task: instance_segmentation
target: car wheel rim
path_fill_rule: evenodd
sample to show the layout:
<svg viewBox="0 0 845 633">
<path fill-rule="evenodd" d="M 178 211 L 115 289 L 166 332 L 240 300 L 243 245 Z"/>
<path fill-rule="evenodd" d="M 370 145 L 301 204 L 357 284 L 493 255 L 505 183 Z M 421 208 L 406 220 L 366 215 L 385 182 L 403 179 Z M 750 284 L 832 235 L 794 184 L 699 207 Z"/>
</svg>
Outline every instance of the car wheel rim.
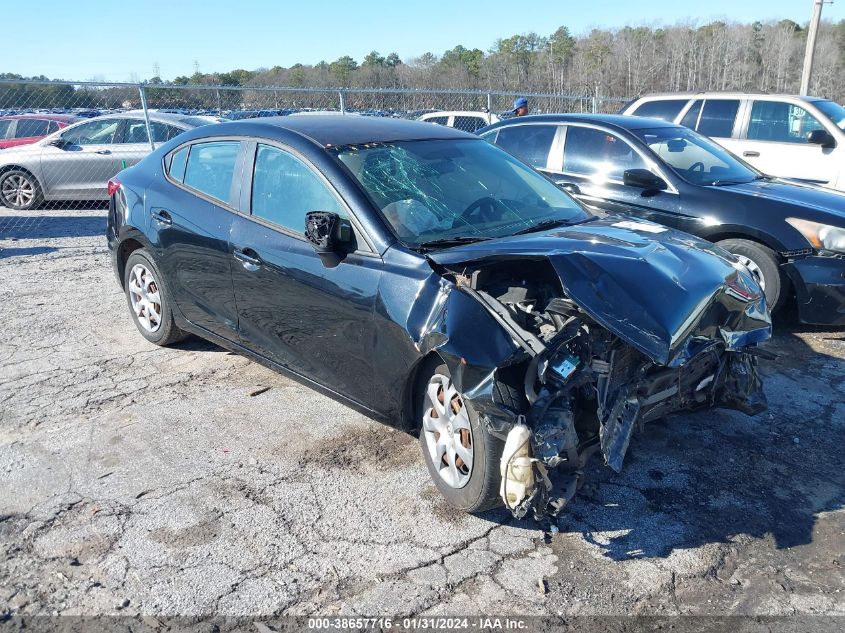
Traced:
<svg viewBox="0 0 845 633">
<path fill-rule="evenodd" d="M 6 206 L 27 206 L 33 201 L 35 194 L 35 188 L 32 182 L 24 176 L 18 175 L 12 175 L 5 179 L 2 186 L 2 197 Z"/>
<path fill-rule="evenodd" d="M 749 270 L 757 281 L 763 291 L 765 292 L 765 279 L 761 269 L 755 262 L 746 256 L 737 254 L 735 254 L 741 264 L 742 263 Z"/>
<path fill-rule="evenodd" d="M 451 488 L 461 488 L 467 484 L 472 474 L 473 460 L 473 444 L 472 431 L 467 409 L 462 396 L 455 388 L 449 377 L 436 373 L 430 380 L 426 389 L 422 430 L 431 461 L 441 478 Z"/>
<path fill-rule="evenodd" d="M 136 264 L 131 270 L 128 283 L 129 295 L 133 313 L 143 329 L 151 333 L 157 332 L 161 325 L 161 298 L 159 285 L 150 270 L 142 264 Z"/>
</svg>

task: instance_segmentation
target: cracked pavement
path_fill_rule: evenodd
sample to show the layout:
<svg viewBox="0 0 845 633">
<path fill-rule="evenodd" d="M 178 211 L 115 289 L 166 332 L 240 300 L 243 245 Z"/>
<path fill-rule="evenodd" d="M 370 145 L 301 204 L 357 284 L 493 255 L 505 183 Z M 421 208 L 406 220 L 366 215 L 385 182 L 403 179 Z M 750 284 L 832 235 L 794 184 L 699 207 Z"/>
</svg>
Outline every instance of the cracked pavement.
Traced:
<svg viewBox="0 0 845 633">
<path fill-rule="evenodd" d="M 104 238 L 105 212 L 99 207 L 21 213 L 0 209 L 0 293 L 5 309 L 0 365 L 0 614 L 276 615 L 281 614 L 565 614 L 845 615 L 845 333 L 795 325 L 787 314 L 768 348 L 781 356 L 763 365 L 770 410 L 755 418 L 724 411 L 671 416 L 634 437 L 621 475 L 592 459 L 586 485 L 549 532 L 500 510 L 472 517 L 447 508 L 429 480 L 416 439 L 375 422 L 268 369 L 195 338 L 167 350 L 148 344 L 136 331 L 110 267 Z"/>
</svg>

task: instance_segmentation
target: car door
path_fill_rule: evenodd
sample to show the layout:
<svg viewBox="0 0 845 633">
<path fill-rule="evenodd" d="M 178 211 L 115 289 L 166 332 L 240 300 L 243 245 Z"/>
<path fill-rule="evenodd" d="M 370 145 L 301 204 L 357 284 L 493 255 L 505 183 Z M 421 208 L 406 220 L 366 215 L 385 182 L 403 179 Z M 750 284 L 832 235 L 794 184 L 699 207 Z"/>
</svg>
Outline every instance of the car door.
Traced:
<svg viewBox="0 0 845 633">
<path fill-rule="evenodd" d="M 740 156 L 763 173 L 775 176 L 798 179 L 824 185 L 833 184 L 841 167 L 833 154 L 836 148 L 827 148 L 807 142 L 809 133 L 815 130 L 826 130 L 825 126 L 812 114 L 802 106 L 785 101 L 761 98 L 751 101 L 750 115 L 742 135 Z"/>
<path fill-rule="evenodd" d="M 43 145 L 41 149 L 41 169 L 45 193 L 55 198 L 64 199 L 99 199 L 107 197 L 107 181 L 120 170 L 120 166 L 114 155 L 114 140 L 121 124 L 121 118 L 108 117 L 89 121 L 67 128 L 59 137 L 63 142 L 63 146 Z"/>
<path fill-rule="evenodd" d="M 146 120 L 139 118 L 126 120 L 115 146 L 114 151 L 116 160 L 121 164 L 122 168 L 130 167 L 139 162 L 152 151 L 147 130 Z M 157 121 L 151 121 L 150 126 L 152 130 L 154 144 L 157 147 L 185 131 L 178 127 Z"/>
<path fill-rule="evenodd" d="M 243 151 L 241 140 L 218 139 L 177 148 L 164 159 L 166 178 L 154 178 L 147 188 L 146 205 L 150 237 L 154 247 L 154 255 L 169 285 L 173 299 L 183 316 L 193 324 L 237 343 L 237 311 L 232 286 L 229 235 L 240 191 Z"/>
<path fill-rule="evenodd" d="M 608 213 L 622 213 L 636 216 L 670 226 L 682 227 L 687 219 L 682 214 L 678 192 L 653 160 L 621 136 L 608 130 L 590 125 L 570 124 L 564 126 L 563 136 L 556 145 L 556 151 L 561 151 L 561 156 L 551 156 L 546 172 L 561 186 L 590 207 Z M 625 185 L 623 179 L 625 170 L 645 169 L 661 177 L 667 184 L 666 190 L 647 192 L 640 188 Z"/>
<path fill-rule="evenodd" d="M 304 237 L 306 212 L 329 211 L 350 219 L 349 210 L 323 176 L 302 157 L 285 148 L 259 143 L 253 145 L 253 167 L 245 176 L 246 184 L 241 205 L 251 214 L 235 217 L 230 238 L 233 259 L 232 278 L 238 310 L 240 335 L 244 345 L 297 373 L 364 404 L 372 401 L 371 381 L 361 378 L 371 374 L 375 336 L 373 315 L 382 265 L 381 258 L 368 250 L 359 237 L 360 248 L 335 262 L 319 257 Z"/>
</svg>

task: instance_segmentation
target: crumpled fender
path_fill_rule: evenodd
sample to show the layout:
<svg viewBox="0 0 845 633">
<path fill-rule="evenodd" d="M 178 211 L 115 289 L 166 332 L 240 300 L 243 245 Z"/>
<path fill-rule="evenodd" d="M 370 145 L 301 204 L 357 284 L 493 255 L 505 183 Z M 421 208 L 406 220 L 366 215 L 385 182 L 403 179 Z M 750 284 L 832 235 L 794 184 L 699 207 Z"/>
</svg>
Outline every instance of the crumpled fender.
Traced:
<svg viewBox="0 0 845 633">
<path fill-rule="evenodd" d="M 450 371 L 454 371 L 452 379 L 460 390 L 471 390 L 482 378 L 504 363 L 520 349 L 482 305 L 451 282 L 433 273 L 426 283 L 423 292 L 431 295 L 427 301 L 418 301 L 419 310 L 410 314 L 409 321 L 418 324 L 411 330 L 415 335 L 414 342 L 421 354 L 425 355 L 434 350 L 445 356 L 455 359 L 455 367 L 450 367 Z M 436 287 L 436 293 L 430 292 Z"/>
</svg>

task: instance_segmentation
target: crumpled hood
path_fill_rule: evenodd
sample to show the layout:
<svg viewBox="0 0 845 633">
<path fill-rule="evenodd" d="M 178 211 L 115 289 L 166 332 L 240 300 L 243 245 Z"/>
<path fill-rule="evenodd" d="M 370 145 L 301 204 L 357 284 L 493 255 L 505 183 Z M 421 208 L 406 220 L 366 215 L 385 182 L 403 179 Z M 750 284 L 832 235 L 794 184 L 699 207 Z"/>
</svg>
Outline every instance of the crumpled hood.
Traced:
<svg viewBox="0 0 845 633">
<path fill-rule="evenodd" d="M 699 344 L 715 339 L 724 341 L 728 349 L 736 349 L 770 338 L 771 323 L 759 285 L 744 267 L 733 263 L 732 256 L 718 247 L 687 234 L 632 218 L 610 216 L 575 226 L 475 243 L 429 254 L 429 259 L 439 265 L 455 269 L 462 265 L 479 265 L 521 258 L 547 258 L 559 276 L 564 292 L 599 324 L 662 365 L 680 365 L 697 351 Z"/>
</svg>

